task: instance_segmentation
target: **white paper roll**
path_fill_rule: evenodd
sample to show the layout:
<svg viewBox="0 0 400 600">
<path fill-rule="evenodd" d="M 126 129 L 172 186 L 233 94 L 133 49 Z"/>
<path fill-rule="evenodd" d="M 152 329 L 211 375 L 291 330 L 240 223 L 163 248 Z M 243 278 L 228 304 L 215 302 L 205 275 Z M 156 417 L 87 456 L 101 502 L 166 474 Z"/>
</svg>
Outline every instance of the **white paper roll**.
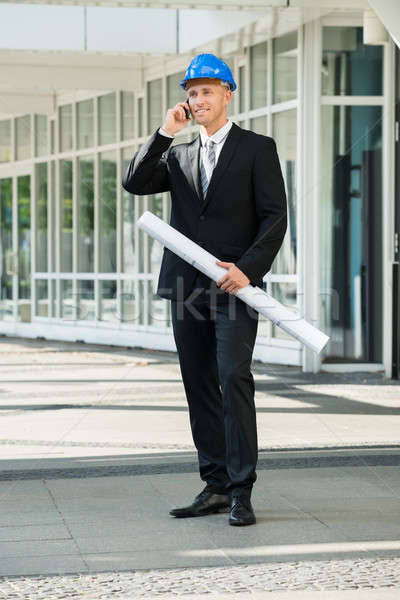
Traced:
<svg viewBox="0 0 400 600">
<path fill-rule="evenodd" d="M 266 317 L 279 327 L 317 353 L 321 351 L 329 340 L 328 336 L 302 318 L 298 313 L 288 309 L 259 287 L 248 285 L 239 290 L 235 295 L 258 312 Z M 215 281 L 219 280 L 226 272 L 226 269 L 216 264 L 217 258 L 181 233 L 147 210 L 139 219 L 137 223 L 139 228 L 146 232 L 184 260 Z"/>
</svg>

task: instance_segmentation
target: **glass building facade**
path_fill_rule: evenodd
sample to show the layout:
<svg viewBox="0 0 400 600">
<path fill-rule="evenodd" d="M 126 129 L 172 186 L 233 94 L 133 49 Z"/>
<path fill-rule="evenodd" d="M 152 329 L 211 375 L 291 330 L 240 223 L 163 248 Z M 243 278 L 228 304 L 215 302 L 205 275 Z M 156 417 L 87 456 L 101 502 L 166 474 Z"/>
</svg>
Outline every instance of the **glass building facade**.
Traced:
<svg viewBox="0 0 400 600">
<path fill-rule="evenodd" d="M 138 218 L 147 209 L 168 222 L 170 209 L 169 193 L 133 197 L 121 187 L 122 175 L 136 151 L 161 124 L 167 108 L 186 98 L 178 83 L 183 75 L 183 68 L 172 72 L 160 66 L 160 74 L 147 79 L 142 90 L 117 90 L 61 104 L 54 115 L 29 114 L 0 120 L 0 236 L 1 242 L 0 323 L 21 323 L 34 326 L 32 336 L 42 327 L 42 336 L 168 349 L 174 349 L 168 302 L 155 295 L 163 248 L 135 226 Z M 238 87 L 229 106 L 229 117 L 241 127 L 275 138 L 286 187 L 288 206 L 288 228 L 284 243 L 264 283 L 265 289 L 287 306 L 306 315 L 307 292 L 305 284 L 313 257 L 307 256 L 304 221 L 311 220 L 318 242 L 318 265 L 313 302 L 319 315 L 316 324 L 331 337 L 321 357 L 322 362 L 384 362 L 383 310 L 383 197 L 382 192 L 383 164 L 384 52 L 382 46 L 364 46 L 361 26 L 331 24 L 321 19 L 312 24 L 321 42 L 311 49 L 319 61 L 312 75 L 317 91 L 319 114 L 314 116 L 320 127 L 313 131 L 306 130 L 304 114 L 310 110 L 303 80 L 306 59 L 307 31 L 303 24 L 274 38 L 262 33 L 242 51 L 222 56 L 231 65 Z M 255 356 L 271 362 L 305 365 L 300 343 L 261 316 Z M 311 192 L 304 172 L 311 157 L 303 154 L 303 142 L 312 136 L 319 167 Z M 174 140 L 174 144 L 190 141 L 199 133 L 193 120 Z M 311 194 L 318 197 L 318 214 L 308 211 Z"/>
</svg>

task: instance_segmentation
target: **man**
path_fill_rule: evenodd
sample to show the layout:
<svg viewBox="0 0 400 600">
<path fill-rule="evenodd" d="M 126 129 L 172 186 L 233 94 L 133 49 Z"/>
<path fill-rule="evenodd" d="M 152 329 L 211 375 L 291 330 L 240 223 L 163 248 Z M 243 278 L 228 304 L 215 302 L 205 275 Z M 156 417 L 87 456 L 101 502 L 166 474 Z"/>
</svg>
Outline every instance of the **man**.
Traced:
<svg viewBox="0 0 400 600">
<path fill-rule="evenodd" d="M 200 54 L 193 59 L 180 83 L 188 95 L 187 103 L 180 102 L 168 110 L 163 124 L 134 156 L 123 178 L 122 186 L 134 195 L 171 191 L 171 225 L 220 259 L 216 262 L 227 271 L 216 283 L 170 251 L 164 249 L 157 291 L 157 295 L 171 300 L 172 323 L 189 410 L 193 439 L 198 452 L 200 476 L 206 485 L 189 506 L 170 510 L 170 515 L 177 517 L 192 517 L 230 510 L 229 523 L 233 525 L 249 525 L 256 522 L 250 498 L 253 485 L 256 480 L 257 444 L 256 416 L 254 401 L 254 380 L 250 369 L 258 322 L 258 314 L 235 296 L 238 290 L 249 284 L 260 286 L 282 243 L 287 226 L 286 194 L 274 139 L 241 128 L 228 119 L 226 111 L 236 85 L 228 65 L 212 54 Z M 188 108 L 196 123 L 200 125 L 200 134 L 194 141 L 170 147 L 173 138 L 190 120 L 184 112 Z"/>
</svg>

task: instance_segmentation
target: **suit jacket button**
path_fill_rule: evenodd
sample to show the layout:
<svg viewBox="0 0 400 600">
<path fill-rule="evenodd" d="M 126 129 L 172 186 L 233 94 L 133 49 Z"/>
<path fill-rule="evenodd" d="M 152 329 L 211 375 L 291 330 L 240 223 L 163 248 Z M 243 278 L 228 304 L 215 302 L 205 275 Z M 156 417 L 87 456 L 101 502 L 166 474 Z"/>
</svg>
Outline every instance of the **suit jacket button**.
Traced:
<svg viewBox="0 0 400 600">
<path fill-rule="evenodd" d="M 205 220 L 205 216 L 203 215 L 201 215 L 200 218 L 201 221 L 204 221 Z"/>
</svg>

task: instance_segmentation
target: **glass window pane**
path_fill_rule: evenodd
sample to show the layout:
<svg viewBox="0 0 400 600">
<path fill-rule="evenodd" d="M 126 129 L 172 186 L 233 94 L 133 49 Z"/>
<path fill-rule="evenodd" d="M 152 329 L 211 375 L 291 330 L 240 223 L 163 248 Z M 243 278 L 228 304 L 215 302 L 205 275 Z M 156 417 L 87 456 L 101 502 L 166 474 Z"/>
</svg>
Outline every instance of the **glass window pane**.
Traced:
<svg viewBox="0 0 400 600">
<path fill-rule="evenodd" d="M 237 89 L 233 92 L 230 103 L 227 107 L 227 117 L 231 117 L 234 112 L 233 107 L 234 109 L 234 99 L 233 95 L 238 93 Z M 227 57 L 226 56 L 222 57 L 222 59 L 228 65 L 231 70 L 233 77 L 234 75 L 234 57 L 231 56 Z M 236 84 L 238 83 L 236 80 Z"/>
<path fill-rule="evenodd" d="M 278 301 L 283 304 L 286 308 L 291 309 L 295 313 L 297 304 L 297 284 L 294 282 L 273 282 L 271 285 L 271 296 Z M 275 338 L 293 340 L 293 337 L 287 333 L 282 329 L 274 324 L 272 324 L 272 330 L 271 335 Z M 295 314 L 294 317 L 297 318 Z"/>
<path fill-rule="evenodd" d="M 15 257 L 13 253 L 12 228 L 12 178 L 0 179 L 0 241 L 1 245 L 0 260 L 1 271 L 0 282 L 0 320 L 13 320 L 13 311 L 12 288 L 13 278 L 12 273 L 16 271 Z"/>
<path fill-rule="evenodd" d="M 148 240 L 148 268 L 150 273 L 158 274 L 160 268 L 163 251 L 163 247 L 160 242 L 159 242 L 149 235 Z M 160 194 L 156 194 L 148 196 L 148 210 L 161 219 L 163 218 L 163 198 L 161 192 Z"/>
<path fill-rule="evenodd" d="M 132 324 L 137 324 L 139 315 L 138 310 L 139 307 L 137 301 L 135 289 L 135 285 L 134 281 L 130 280 L 121 280 L 121 311 L 122 309 L 121 321 L 128 322 Z"/>
<path fill-rule="evenodd" d="M 74 307 L 73 288 L 73 284 L 72 280 L 60 280 L 61 298 L 61 318 L 64 320 L 73 320 L 74 316 Z"/>
<path fill-rule="evenodd" d="M 149 309 L 149 320 L 148 324 L 154 327 L 166 328 L 167 324 L 166 319 L 167 317 L 165 309 L 165 301 L 156 294 L 157 286 L 157 279 L 148 282 L 148 290 L 150 306 Z"/>
<path fill-rule="evenodd" d="M 322 328 L 331 338 L 325 351 L 331 360 L 353 360 L 382 362 L 382 288 L 383 284 L 382 259 L 382 106 L 322 106 L 322 122 L 320 192 L 320 238 L 321 290 L 320 295 Z"/>
<path fill-rule="evenodd" d="M 64 105 L 59 108 L 59 128 L 60 150 L 61 152 L 65 152 L 71 150 L 73 145 L 72 128 L 72 105 Z"/>
<path fill-rule="evenodd" d="M 26 116 L 19 117 L 15 119 L 16 157 L 17 160 L 21 160 L 26 159 L 31 157 L 31 120 L 30 115 L 24 115 Z"/>
<path fill-rule="evenodd" d="M 41 317 L 49 317 L 49 310 L 48 287 L 48 280 L 36 280 L 36 306 L 35 315 Z"/>
<path fill-rule="evenodd" d="M 147 98 L 148 120 L 148 133 L 150 134 L 157 130 L 161 126 L 163 121 L 162 106 L 162 80 L 158 79 L 147 83 Z"/>
<path fill-rule="evenodd" d="M 85 156 L 78 159 L 78 219 L 77 217 L 78 269 L 79 272 L 94 272 L 94 156 Z"/>
<path fill-rule="evenodd" d="M 47 139 L 47 127 L 48 121 L 47 116 L 43 115 L 35 115 L 35 156 L 44 156 L 48 154 Z"/>
<path fill-rule="evenodd" d="M 329 95 L 381 95 L 383 91 L 383 45 L 363 45 L 363 27 L 348 27 L 328 26 L 323 28 L 322 80 L 322 93 Z"/>
<path fill-rule="evenodd" d="M 296 109 L 294 109 L 273 114 L 273 137 L 276 143 L 286 190 L 287 200 L 288 228 L 282 245 L 273 263 L 271 270 L 272 273 L 288 274 L 296 274 L 297 237 L 297 226 L 296 209 L 297 205 L 296 194 L 296 170 L 297 128 Z"/>
<path fill-rule="evenodd" d="M 186 92 L 180 86 L 178 82 L 184 78 L 185 72 L 184 71 L 171 75 L 167 76 L 167 104 L 169 109 L 179 102 L 184 102 L 187 96 Z"/>
<path fill-rule="evenodd" d="M 250 130 L 254 132 L 259 134 L 266 135 L 267 131 L 267 117 L 265 116 L 261 116 L 256 118 L 250 119 Z"/>
<path fill-rule="evenodd" d="M 131 139 L 135 137 L 134 128 L 134 93 L 132 92 L 123 91 L 121 94 L 121 139 L 124 140 Z"/>
<path fill-rule="evenodd" d="M 93 100 L 89 99 L 84 101 L 78 102 L 76 107 L 77 117 L 77 139 L 78 149 L 88 148 L 94 146 L 94 107 Z"/>
<path fill-rule="evenodd" d="M 30 198 L 30 176 L 26 175 L 17 178 L 18 211 L 17 215 L 18 223 L 18 316 L 21 321 L 31 321 L 31 221 Z"/>
<path fill-rule="evenodd" d="M 139 322 L 138 324 L 142 325 L 146 324 L 146 317 L 148 321 L 148 315 L 149 311 L 148 304 L 149 300 L 148 293 L 149 288 L 148 287 L 148 280 L 139 280 L 138 283 L 139 296 L 138 300 L 139 308 Z"/>
<path fill-rule="evenodd" d="M 61 272 L 72 272 L 72 161 L 68 160 L 60 160 L 60 226 L 61 230 L 60 235 L 60 266 Z"/>
<path fill-rule="evenodd" d="M 253 109 L 266 106 L 267 102 L 267 42 L 263 42 L 250 47 L 250 108 Z"/>
<path fill-rule="evenodd" d="M 113 321 L 118 320 L 117 309 L 117 288 L 116 281 L 107 280 L 103 280 L 99 282 L 100 294 L 100 320 L 105 321 Z"/>
<path fill-rule="evenodd" d="M 10 120 L 2 120 L 0 123 L 0 162 L 6 162 L 11 161 L 11 124 Z"/>
<path fill-rule="evenodd" d="M 51 314 L 52 317 L 55 318 L 57 317 L 57 283 L 55 279 L 52 279 L 51 282 L 52 297 L 51 308 L 52 313 Z"/>
<path fill-rule="evenodd" d="M 53 119 L 51 120 L 50 121 L 50 153 L 53 154 L 55 153 L 55 120 Z"/>
<path fill-rule="evenodd" d="M 246 111 L 246 75 L 245 66 L 241 66 L 239 69 L 239 74 L 238 89 L 236 93 L 239 93 L 239 112 L 242 113 Z"/>
<path fill-rule="evenodd" d="M 99 270 L 102 272 L 116 272 L 117 268 L 116 259 L 116 212 L 117 206 L 116 202 L 117 192 L 117 171 L 116 154 L 114 150 L 109 152 L 104 152 L 100 154 L 100 198 L 99 209 L 100 231 L 99 235 L 100 251 L 100 259 Z"/>
<path fill-rule="evenodd" d="M 297 57 L 298 53 L 297 46 L 297 32 L 292 32 L 283 36 L 273 39 L 273 103 L 277 103 L 295 99 L 297 95 Z"/>
<path fill-rule="evenodd" d="M 135 247 L 135 224 L 137 219 L 135 213 L 135 196 L 123 189 L 122 192 L 122 272 L 127 273 L 132 273 L 136 272 L 137 266 Z M 134 155 L 134 148 L 123 149 L 122 158 L 122 171 L 125 172 Z"/>
<path fill-rule="evenodd" d="M 139 98 L 138 101 L 138 137 L 142 137 L 144 134 L 144 124 L 143 120 L 144 116 L 143 111 L 143 98 Z"/>
<path fill-rule="evenodd" d="M 99 97 L 98 111 L 99 113 L 99 141 L 100 145 L 114 143 L 116 140 L 116 101 L 115 92 L 104 96 Z"/>
<path fill-rule="evenodd" d="M 77 320 L 95 320 L 95 302 L 94 281 L 90 280 L 77 280 Z"/>
<path fill-rule="evenodd" d="M 50 268 L 51 272 L 55 272 L 56 268 L 56 203 L 56 188 L 55 171 L 56 173 L 55 164 L 54 160 L 50 162 L 51 182 L 51 195 L 50 200 L 52 208 L 51 217 L 52 221 L 49 225 L 50 229 L 51 240 L 50 259 Z"/>
<path fill-rule="evenodd" d="M 48 186 L 47 177 L 47 163 L 36 164 L 36 249 L 36 272 L 48 272 L 48 265 L 47 261 L 48 255 L 47 243 L 48 225 L 47 219 L 48 215 L 47 208 L 48 210 L 47 193 Z"/>
</svg>

